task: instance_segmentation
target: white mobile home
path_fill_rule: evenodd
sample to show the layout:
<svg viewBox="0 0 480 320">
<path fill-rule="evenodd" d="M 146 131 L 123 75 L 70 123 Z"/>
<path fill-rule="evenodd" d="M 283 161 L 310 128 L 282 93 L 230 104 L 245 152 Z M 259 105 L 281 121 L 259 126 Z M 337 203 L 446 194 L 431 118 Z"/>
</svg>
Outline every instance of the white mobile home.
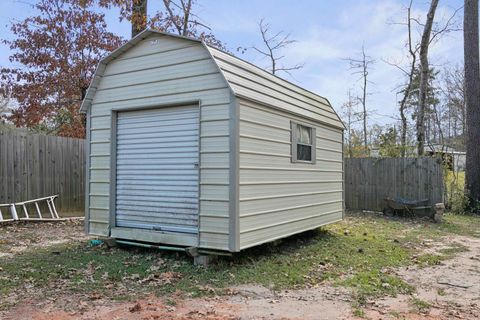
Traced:
<svg viewBox="0 0 480 320">
<path fill-rule="evenodd" d="M 340 220 L 343 216 L 343 124 L 326 99 L 279 78 L 251 64 L 196 40 L 148 30 L 137 36 L 101 61 L 81 108 L 87 115 L 87 168 L 86 227 L 89 234 L 140 243 L 180 247 L 192 247 L 205 250 L 234 252 Z"/>
</svg>

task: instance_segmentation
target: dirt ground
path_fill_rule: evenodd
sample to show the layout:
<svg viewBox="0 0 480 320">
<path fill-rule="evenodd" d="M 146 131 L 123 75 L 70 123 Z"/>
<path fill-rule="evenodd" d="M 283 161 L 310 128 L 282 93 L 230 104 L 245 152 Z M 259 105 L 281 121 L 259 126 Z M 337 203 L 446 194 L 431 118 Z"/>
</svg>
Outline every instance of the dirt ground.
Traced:
<svg viewBox="0 0 480 320">
<path fill-rule="evenodd" d="M 426 268 L 404 268 L 397 271 L 398 275 L 416 288 L 416 292 L 413 297 L 402 295 L 380 299 L 370 304 L 366 311 L 367 316 L 372 319 L 389 319 L 398 314 L 408 314 L 412 309 L 412 300 L 418 299 L 430 305 L 423 310 L 415 310 L 425 319 L 480 319 L 480 239 L 457 236 L 444 237 L 441 243 L 432 243 L 433 249 L 439 249 L 454 244 L 459 244 L 466 247 L 467 251 L 456 255 L 453 259 L 447 260 L 438 265 Z"/>
<path fill-rule="evenodd" d="M 76 219 L 74 220 L 55 222 L 28 222 L 12 223 L 2 226 L 0 234 L 0 258 L 12 256 L 27 250 L 33 250 L 36 248 L 46 247 L 54 245 L 67 243 L 75 241 L 80 241 L 88 239 L 84 231 L 84 221 Z"/>
<path fill-rule="evenodd" d="M 184 319 L 356 319 L 364 318 L 376 319 L 480 319 L 480 239 L 461 236 L 449 236 L 437 241 L 426 244 L 426 250 L 433 253 L 456 244 L 464 246 L 466 250 L 456 254 L 454 258 L 433 266 L 423 268 L 413 267 L 395 270 L 396 274 L 416 288 L 414 295 L 400 295 L 396 297 L 386 297 L 367 302 L 360 313 L 352 304 L 351 293 L 343 288 L 325 284 L 302 290 L 275 291 L 261 286 L 245 286 L 229 288 L 225 296 L 191 299 L 185 299 L 175 295 L 167 299 L 159 298 L 154 296 L 138 297 L 136 301 L 117 302 L 96 297 L 88 300 L 81 297 L 63 296 L 60 291 L 57 296 L 23 301 L 10 310 L 0 315 L 1 319 L 10 320 L 33 319 L 37 320 L 110 319 L 137 319 L 141 320 Z M 83 226 L 81 222 L 71 222 L 62 224 L 25 225 L 6 227 L 0 236 L 0 256 L 13 255 L 25 249 L 67 242 L 87 238 L 83 233 Z M 20 242 L 16 240 L 18 231 L 29 235 Z"/>
</svg>

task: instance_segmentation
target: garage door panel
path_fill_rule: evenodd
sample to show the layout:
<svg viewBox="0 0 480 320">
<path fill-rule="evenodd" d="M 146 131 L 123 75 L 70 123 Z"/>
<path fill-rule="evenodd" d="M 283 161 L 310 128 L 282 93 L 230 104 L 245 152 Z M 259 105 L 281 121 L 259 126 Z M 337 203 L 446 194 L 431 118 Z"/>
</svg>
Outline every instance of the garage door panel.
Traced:
<svg viewBox="0 0 480 320">
<path fill-rule="evenodd" d="M 196 146 L 192 144 L 193 146 L 183 147 L 177 144 L 175 152 L 170 153 L 166 154 L 163 149 L 170 148 L 164 144 L 160 144 L 157 148 L 151 149 L 149 153 L 138 153 L 139 149 L 129 148 L 123 148 L 122 152 L 121 154 L 117 154 L 117 158 L 121 159 L 125 159 L 134 156 L 132 157 L 146 158 L 144 157 L 153 158 L 160 157 L 158 158 L 167 157 L 178 157 L 180 153 L 197 153 L 198 155 L 198 150 Z"/>
<path fill-rule="evenodd" d="M 117 210 L 122 211 L 128 211 L 132 216 L 137 215 L 141 216 L 144 215 L 148 216 L 154 214 L 161 213 L 165 216 L 182 214 L 186 216 L 191 216 L 192 220 L 198 217 L 196 212 L 190 208 L 185 208 L 165 207 L 167 206 L 159 207 L 161 206 L 152 207 L 148 205 L 144 206 L 137 204 L 133 206 L 126 204 L 117 204 Z M 136 209 L 141 208 L 138 213 L 132 214 L 132 210 L 138 210 Z"/>
<path fill-rule="evenodd" d="M 158 217 L 152 216 L 154 217 L 149 217 L 150 221 L 157 223 L 155 224 L 166 225 L 174 226 L 178 225 L 179 220 L 180 221 L 182 225 L 187 227 L 189 226 L 194 228 L 197 224 L 197 220 L 180 219 L 177 217 L 168 218 L 164 217 Z M 132 223 L 138 222 L 136 223 L 145 223 L 145 216 L 132 216 L 127 220 Z"/>
<path fill-rule="evenodd" d="M 186 148 L 190 149 L 198 146 L 198 141 L 175 141 L 171 142 L 148 143 L 144 143 L 136 142 L 138 143 L 125 144 L 117 146 L 118 151 L 130 150 L 134 153 L 144 154 L 148 154 L 147 148 L 151 148 L 153 152 L 166 152 L 162 149 L 167 149 L 171 150 L 173 148 Z"/>
<path fill-rule="evenodd" d="M 158 182 L 159 186 L 162 183 L 174 183 L 178 181 L 179 182 L 194 182 L 198 180 L 192 180 L 192 175 L 184 175 L 180 176 L 176 174 L 175 179 L 158 179 L 163 175 L 159 174 L 151 174 L 147 176 L 140 176 L 137 174 L 125 174 L 118 180 L 120 181 L 127 180 L 140 182 L 145 181 L 145 185 L 148 182 L 153 183 Z M 165 176 L 172 176 L 171 174 L 169 175 L 165 174 Z M 157 181 L 162 180 L 161 183 Z M 117 184 L 118 186 L 118 182 L 117 180 Z"/>
<path fill-rule="evenodd" d="M 167 181 L 158 182 L 157 180 L 151 179 L 153 180 L 134 178 L 131 179 L 123 178 L 121 179 L 117 179 L 117 190 L 129 189 L 129 185 L 136 185 L 135 190 L 140 190 L 143 188 L 150 190 L 154 187 L 158 187 L 159 189 L 163 188 L 167 188 L 170 190 L 177 188 L 192 187 L 196 190 L 198 189 L 198 184 L 194 181 L 187 180 Z M 119 180 L 122 182 L 118 185 Z"/>
<path fill-rule="evenodd" d="M 178 120 L 178 115 L 167 120 L 165 119 L 160 120 L 156 119 L 146 119 L 144 118 L 140 120 L 136 121 L 130 121 L 126 122 L 119 119 L 117 126 L 122 129 L 126 132 L 131 131 L 135 132 L 139 124 L 141 125 L 141 130 L 146 132 L 150 130 L 154 131 L 158 130 L 160 124 L 165 129 L 172 126 L 192 124 L 196 123 L 196 118 L 190 118 Z"/>
<path fill-rule="evenodd" d="M 197 136 L 197 130 L 188 130 L 177 132 L 172 130 L 172 129 L 161 132 L 135 133 L 128 133 L 121 136 L 123 143 L 129 143 L 129 140 L 139 140 L 143 142 L 150 142 L 154 140 L 162 142 L 177 141 L 195 141 L 191 138 Z M 181 130 L 181 125 L 175 129 Z"/>
<path fill-rule="evenodd" d="M 176 197 L 170 196 L 160 197 L 152 195 L 145 196 L 133 195 L 132 196 L 118 195 L 118 201 L 122 201 L 122 200 L 134 202 L 135 201 L 142 202 L 146 203 L 147 202 L 152 204 L 153 207 L 156 204 L 167 204 L 172 203 L 181 205 L 186 204 L 193 205 L 198 202 L 197 197 L 193 195 L 189 196 L 177 195 Z"/>
<path fill-rule="evenodd" d="M 119 146 L 126 145 L 128 146 L 134 144 L 137 148 L 138 145 L 146 147 L 150 146 L 152 143 L 156 144 L 167 143 L 188 142 L 192 143 L 193 142 L 197 142 L 197 135 L 193 133 L 189 133 L 188 135 L 183 135 L 183 133 L 180 133 L 176 136 L 172 135 L 168 136 L 160 136 L 152 138 L 146 138 L 140 137 L 136 138 L 134 134 L 129 135 L 124 137 L 127 137 L 123 139 L 118 139 L 123 137 L 117 137 L 117 145 Z M 174 145 L 170 146 L 173 147 Z"/>
<path fill-rule="evenodd" d="M 116 138 L 117 146 L 116 169 L 116 223 L 118 227 L 124 227 L 148 229 L 187 233 L 198 233 L 198 141 L 199 113 L 198 106 L 164 108 L 117 113 L 117 133 Z"/>
</svg>

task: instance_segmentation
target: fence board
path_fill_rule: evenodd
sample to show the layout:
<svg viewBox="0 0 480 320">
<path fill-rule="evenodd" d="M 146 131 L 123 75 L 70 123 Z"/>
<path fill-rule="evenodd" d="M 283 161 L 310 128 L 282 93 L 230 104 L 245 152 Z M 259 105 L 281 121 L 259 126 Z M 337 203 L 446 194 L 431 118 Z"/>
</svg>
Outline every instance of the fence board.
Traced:
<svg viewBox="0 0 480 320">
<path fill-rule="evenodd" d="M 345 158 L 345 205 L 347 209 L 358 210 L 365 210 L 382 211 L 385 206 L 384 198 L 387 197 L 411 200 L 429 199 L 429 205 L 433 205 L 436 203 L 443 202 L 443 170 L 441 161 L 437 158 L 425 157 L 423 158 Z"/>
<path fill-rule="evenodd" d="M 65 212 L 84 211 L 85 163 L 85 144 L 83 139 L 77 139 L 26 133 L 25 131 L 10 131 L 0 132 L 0 203 L 8 203 L 24 201 L 56 194 L 60 195 L 57 203 L 59 210 Z"/>
</svg>

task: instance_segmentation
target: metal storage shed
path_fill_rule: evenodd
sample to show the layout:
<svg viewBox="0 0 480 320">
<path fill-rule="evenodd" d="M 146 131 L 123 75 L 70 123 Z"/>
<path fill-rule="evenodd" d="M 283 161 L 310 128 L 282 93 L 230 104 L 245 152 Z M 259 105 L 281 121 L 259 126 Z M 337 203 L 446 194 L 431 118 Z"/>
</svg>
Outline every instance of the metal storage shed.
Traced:
<svg viewBox="0 0 480 320">
<path fill-rule="evenodd" d="M 234 252 L 340 220 L 343 216 L 343 124 L 326 99 L 279 78 L 249 63 L 190 38 L 146 30 L 101 61 L 81 107 L 87 114 L 87 166 L 86 229 L 89 234 L 142 243 Z"/>
</svg>

